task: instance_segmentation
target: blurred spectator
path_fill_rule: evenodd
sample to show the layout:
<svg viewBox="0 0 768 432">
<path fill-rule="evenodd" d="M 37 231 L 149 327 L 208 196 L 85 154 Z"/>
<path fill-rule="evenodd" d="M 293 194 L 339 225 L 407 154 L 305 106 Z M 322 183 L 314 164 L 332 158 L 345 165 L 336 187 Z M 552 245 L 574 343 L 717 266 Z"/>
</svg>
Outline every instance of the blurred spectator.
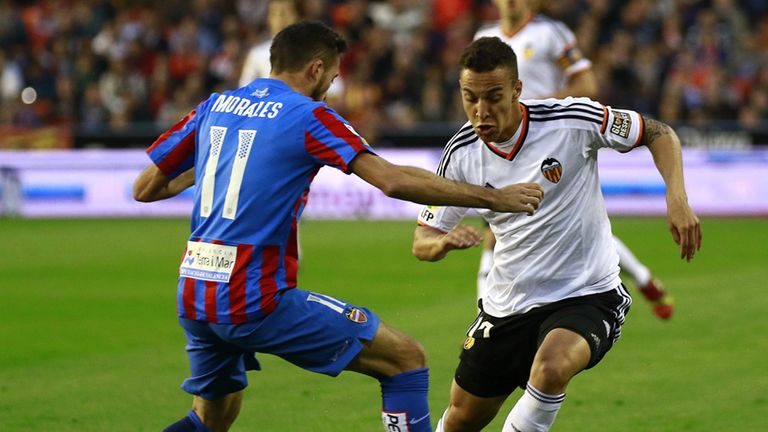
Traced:
<svg viewBox="0 0 768 432">
<path fill-rule="evenodd" d="M 0 122 L 29 125 L 72 123 L 86 127 L 127 126 L 137 121 L 168 125 L 212 91 L 228 89 L 269 73 L 268 59 L 271 36 L 300 16 L 326 21 L 347 37 L 350 48 L 328 102 L 367 136 L 375 137 L 376 130 L 406 128 L 421 122 L 461 121 L 463 114 L 457 101 L 457 57 L 480 25 L 499 18 L 492 0 L 166 0 L 160 3 L 113 0 L 84 0 L 29 2 L 0 0 Z M 768 115 L 768 2 L 761 0 L 548 0 L 528 0 L 548 14 L 572 26 L 584 54 L 593 61 L 600 84 L 600 100 L 611 105 L 638 107 L 645 113 L 667 121 L 709 126 L 722 120 L 746 129 L 765 128 Z M 22 102 L 21 92 L 27 88 L 27 102 Z M 258 57 L 255 69 L 249 62 Z"/>
<path fill-rule="evenodd" d="M 24 81 L 22 70 L 18 62 L 7 57 L 7 53 L 3 51 L 0 51 L 0 101 L 5 102 L 12 101 L 20 96 Z"/>
<path fill-rule="evenodd" d="M 264 78 L 269 76 L 271 68 L 270 61 L 270 49 L 272 38 L 281 30 L 299 19 L 299 13 L 297 7 L 296 0 L 268 0 L 267 19 L 267 24 L 269 35 L 249 50 L 244 62 L 239 82 L 239 86 L 244 86 L 257 78 Z"/>
</svg>

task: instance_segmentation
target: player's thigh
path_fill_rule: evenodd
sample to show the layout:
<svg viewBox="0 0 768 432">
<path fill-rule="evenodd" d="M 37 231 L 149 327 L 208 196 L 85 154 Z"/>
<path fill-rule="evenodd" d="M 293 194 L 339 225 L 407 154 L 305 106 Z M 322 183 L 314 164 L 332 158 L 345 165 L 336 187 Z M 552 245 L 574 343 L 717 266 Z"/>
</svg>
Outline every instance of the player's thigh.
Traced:
<svg viewBox="0 0 768 432">
<path fill-rule="evenodd" d="M 235 342 L 241 346 L 252 351 L 274 354 L 304 369 L 336 377 L 354 359 L 367 343 L 373 340 L 379 327 L 380 321 L 377 315 L 364 307 L 354 305 L 326 295 L 297 289 L 292 289 L 284 293 L 277 307 L 252 333 Z"/>
<path fill-rule="evenodd" d="M 463 390 L 472 395 L 481 398 L 505 397 L 510 394 L 517 388 L 525 388 L 533 358 L 537 349 L 537 331 L 544 317 L 532 314 L 509 317 L 494 317 L 481 310 L 478 316 L 469 328 L 454 377 L 455 381 Z"/>
<path fill-rule="evenodd" d="M 219 337 L 211 328 L 209 323 L 180 318 L 179 321 L 184 330 L 187 341 L 186 349 L 190 365 L 190 376 L 182 383 L 182 389 L 191 394 L 209 400 L 216 400 L 241 390 L 247 386 L 246 367 L 247 362 L 245 353 L 237 347 L 230 344 Z"/>
<path fill-rule="evenodd" d="M 588 296 L 581 299 L 579 303 L 560 308 L 548 316 L 539 329 L 539 348 L 536 355 L 542 359 L 567 359 L 567 355 L 578 355 L 584 351 L 585 343 L 589 353 L 588 360 L 582 369 L 588 369 L 595 366 L 606 355 L 620 335 L 625 315 L 628 311 L 631 300 L 622 285 L 615 290 Z M 564 329 L 570 332 L 558 332 L 550 337 L 550 333 L 555 329 Z"/>
<path fill-rule="evenodd" d="M 548 393 L 559 393 L 563 391 L 572 377 L 587 367 L 590 361 L 592 353 L 590 346 L 581 334 L 562 328 L 555 328 L 547 333 L 535 356 L 531 370 L 530 382 L 537 388 Z"/>
</svg>

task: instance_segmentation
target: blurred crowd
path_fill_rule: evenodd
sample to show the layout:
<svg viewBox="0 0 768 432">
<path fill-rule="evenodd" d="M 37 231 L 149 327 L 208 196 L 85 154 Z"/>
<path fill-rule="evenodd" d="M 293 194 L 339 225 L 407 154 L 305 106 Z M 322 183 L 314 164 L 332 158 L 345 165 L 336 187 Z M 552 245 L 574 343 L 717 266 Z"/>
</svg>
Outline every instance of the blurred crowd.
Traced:
<svg viewBox="0 0 768 432">
<path fill-rule="evenodd" d="M 82 128 L 125 128 L 142 121 L 164 126 L 174 123 L 210 93 L 237 87 L 245 56 L 251 47 L 270 38 L 267 26 L 267 0 L 166 0 L 161 2 L 121 0 L 0 1 L 0 125 L 34 126 L 57 124 L 76 125 Z M 538 1 L 541 12 L 566 23 L 575 33 L 583 53 L 593 61 L 600 86 L 600 101 L 613 106 L 633 108 L 668 122 L 685 122 L 703 126 L 722 120 L 746 129 L 756 127 L 768 117 L 768 0 L 531 0 Z M 328 102 L 367 135 L 375 138 L 376 130 L 406 128 L 425 121 L 464 122 L 457 86 L 457 58 L 480 26 L 499 18 L 492 0 L 296 0 L 298 12 L 302 18 L 323 20 L 345 35 L 351 46 L 342 63 L 341 81 Z"/>
</svg>

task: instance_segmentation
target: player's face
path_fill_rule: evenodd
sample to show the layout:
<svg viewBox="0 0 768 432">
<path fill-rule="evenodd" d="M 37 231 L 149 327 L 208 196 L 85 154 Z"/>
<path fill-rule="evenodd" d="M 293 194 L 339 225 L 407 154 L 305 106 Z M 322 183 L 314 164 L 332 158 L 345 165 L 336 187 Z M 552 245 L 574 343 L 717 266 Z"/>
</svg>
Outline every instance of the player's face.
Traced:
<svg viewBox="0 0 768 432">
<path fill-rule="evenodd" d="M 514 19 L 515 20 L 522 18 L 526 15 L 529 9 L 529 4 L 527 4 L 533 0 L 493 0 L 499 10 L 500 17 L 504 20 Z"/>
<path fill-rule="evenodd" d="M 286 27 L 298 21 L 298 15 L 295 7 L 292 1 L 271 1 L 268 7 L 267 21 L 270 32 L 273 36 Z"/>
<path fill-rule="evenodd" d="M 312 99 L 319 101 L 325 100 L 328 91 L 335 78 L 339 75 L 340 57 L 337 57 L 333 63 L 329 67 L 325 67 L 325 62 L 324 65 L 323 73 L 321 74 L 311 95 Z"/>
<path fill-rule="evenodd" d="M 521 114 L 518 101 L 522 86 L 519 80 L 513 78 L 511 73 L 507 68 L 499 67 L 492 71 L 486 72 L 477 72 L 467 69 L 461 71 L 459 83 L 462 96 L 463 108 L 477 135 L 485 142 L 502 142 L 511 138 L 520 122 Z"/>
</svg>

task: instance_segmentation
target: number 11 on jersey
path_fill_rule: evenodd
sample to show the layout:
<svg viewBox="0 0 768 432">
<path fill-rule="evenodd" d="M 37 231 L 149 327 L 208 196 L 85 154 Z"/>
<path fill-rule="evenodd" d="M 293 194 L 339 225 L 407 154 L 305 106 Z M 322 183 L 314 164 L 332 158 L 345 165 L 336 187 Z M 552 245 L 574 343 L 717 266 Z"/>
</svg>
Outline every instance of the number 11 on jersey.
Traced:
<svg viewBox="0 0 768 432">
<path fill-rule="evenodd" d="M 241 186 L 251 148 L 255 138 L 257 130 L 238 130 L 238 150 L 232 159 L 232 168 L 225 196 L 222 217 L 226 219 L 234 220 L 237 210 Z M 210 131 L 210 145 L 208 159 L 205 166 L 201 188 L 201 194 L 200 213 L 201 217 L 209 217 L 212 211 L 214 196 L 217 169 L 219 164 L 219 158 L 228 128 L 219 126 L 211 126 Z"/>
</svg>

